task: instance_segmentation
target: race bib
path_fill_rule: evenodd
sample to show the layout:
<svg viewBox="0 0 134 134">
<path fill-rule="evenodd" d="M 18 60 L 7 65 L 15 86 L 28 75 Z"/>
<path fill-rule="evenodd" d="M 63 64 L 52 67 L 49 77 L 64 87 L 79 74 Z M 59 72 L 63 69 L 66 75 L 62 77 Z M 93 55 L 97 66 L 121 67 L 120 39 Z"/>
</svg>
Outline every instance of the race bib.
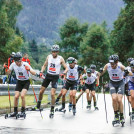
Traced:
<svg viewBox="0 0 134 134">
<path fill-rule="evenodd" d="M 116 74 L 112 74 L 112 79 L 115 80 L 119 80 L 119 76 Z"/>
<path fill-rule="evenodd" d="M 55 64 L 51 63 L 49 69 L 50 72 L 56 72 Z"/>
</svg>

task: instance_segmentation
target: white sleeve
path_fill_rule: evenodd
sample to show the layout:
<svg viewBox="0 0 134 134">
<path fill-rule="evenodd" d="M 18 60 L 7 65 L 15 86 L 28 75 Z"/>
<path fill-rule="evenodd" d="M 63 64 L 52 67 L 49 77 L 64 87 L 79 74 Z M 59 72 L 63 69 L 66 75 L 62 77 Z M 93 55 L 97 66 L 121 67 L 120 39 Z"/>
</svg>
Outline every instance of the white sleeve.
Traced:
<svg viewBox="0 0 134 134">
<path fill-rule="evenodd" d="M 14 69 L 13 66 L 14 63 L 12 63 L 9 68 L 9 70 L 13 71 L 12 70 Z"/>
</svg>

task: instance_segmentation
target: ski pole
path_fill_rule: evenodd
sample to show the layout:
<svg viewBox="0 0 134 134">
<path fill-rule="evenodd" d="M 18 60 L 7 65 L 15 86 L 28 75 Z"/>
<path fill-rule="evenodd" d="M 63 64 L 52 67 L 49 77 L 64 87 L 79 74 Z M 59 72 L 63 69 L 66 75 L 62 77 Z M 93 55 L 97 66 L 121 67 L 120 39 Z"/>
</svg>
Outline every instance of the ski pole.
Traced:
<svg viewBox="0 0 134 134">
<path fill-rule="evenodd" d="M 10 114 L 11 112 L 11 102 L 10 97 L 9 84 L 9 76 L 7 74 L 8 86 L 8 92 L 9 100 L 10 110 Z"/>
<path fill-rule="evenodd" d="M 124 96 L 124 115 L 126 119 L 125 107 L 125 94 Z"/>
<path fill-rule="evenodd" d="M 30 78 L 30 82 L 34 95 L 36 102 L 37 104 L 37 98 L 32 84 L 33 83 L 32 78 Z"/>
<path fill-rule="evenodd" d="M 108 124 L 107 112 L 106 103 L 105 92 L 104 88 L 103 77 L 102 78 L 102 85 L 103 89 L 104 99 L 105 109 L 106 117 L 106 121 Z"/>
</svg>

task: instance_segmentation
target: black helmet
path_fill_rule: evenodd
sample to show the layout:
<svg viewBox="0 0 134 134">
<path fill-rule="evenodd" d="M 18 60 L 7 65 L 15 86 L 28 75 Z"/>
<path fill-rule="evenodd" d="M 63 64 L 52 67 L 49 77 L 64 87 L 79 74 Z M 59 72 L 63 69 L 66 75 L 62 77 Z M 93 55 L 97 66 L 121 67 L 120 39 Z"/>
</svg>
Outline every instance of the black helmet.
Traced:
<svg viewBox="0 0 134 134">
<path fill-rule="evenodd" d="M 86 72 L 90 74 L 92 73 L 92 71 L 89 67 Z"/>
<path fill-rule="evenodd" d="M 119 60 L 119 56 L 117 55 L 111 55 L 109 58 L 109 62 L 117 62 Z"/>
<path fill-rule="evenodd" d="M 75 58 L 71 57 L 70 56 L 67 60 L 68 63 L 74 63 L 75 62 Z"/>
<path fill-rule="evenodd" d="M 134 58 L 128 58 L 127 61 L 128 62 L 130 63 L 133 59 L 134 61 Z"/>
<path fill-rule="evenodd" d="M 19 61 L 22 57 L 22 56 L 21 52 L 17 52 L 14 56 L 14 60 L 17 61 Z"/>
<path fill-rule="evenodd" d="M 96 69 L 96 65 L 92 64 L 91 64 L 90 68 L 92 69 Z"/>
<path fill-rule="evenodd" d="M 134 67 L 134 61 L 133 59 L 130 63 L 130 67 Z"/>
<path fill-rule="evenodd" d="M 56 44 L 51 47 L 51 51 L 59 51 L 59 45 Z"/>
</svg>

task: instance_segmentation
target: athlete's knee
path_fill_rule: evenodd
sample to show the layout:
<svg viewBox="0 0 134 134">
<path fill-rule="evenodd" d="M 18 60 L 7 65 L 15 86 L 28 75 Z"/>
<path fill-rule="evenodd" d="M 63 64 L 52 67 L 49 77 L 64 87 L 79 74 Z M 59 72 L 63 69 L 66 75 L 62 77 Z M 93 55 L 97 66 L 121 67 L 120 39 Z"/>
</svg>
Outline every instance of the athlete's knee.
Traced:
<svg viewBox="0 0 134 134">
<path fill-rule="evenodd" d="M 25 99 L 25 95 L 23 95 L 25 94 L 21 95 L 21 99 L 24 100 Z"/>
<path fill-rule="evenodd" d="M 19 95 L 15 95 L 15 100 L 18 100 L 19 99 Z"/>
<path fill-rule="evenodd" d="M 118 103 L 122 103 L 122 98 L 118 98 Z"/>
<path fill-rule="evenodd" d="M 118 97 L 112 97 L 113 104 L 114 103 L 116 103 L 118 101 L 117 98 Z"/>
<path fill-rule="evenodd" d="M 133 95 L 132 93 L 131 98 L 134 99 L 134 94 Z"/>
</svg>

